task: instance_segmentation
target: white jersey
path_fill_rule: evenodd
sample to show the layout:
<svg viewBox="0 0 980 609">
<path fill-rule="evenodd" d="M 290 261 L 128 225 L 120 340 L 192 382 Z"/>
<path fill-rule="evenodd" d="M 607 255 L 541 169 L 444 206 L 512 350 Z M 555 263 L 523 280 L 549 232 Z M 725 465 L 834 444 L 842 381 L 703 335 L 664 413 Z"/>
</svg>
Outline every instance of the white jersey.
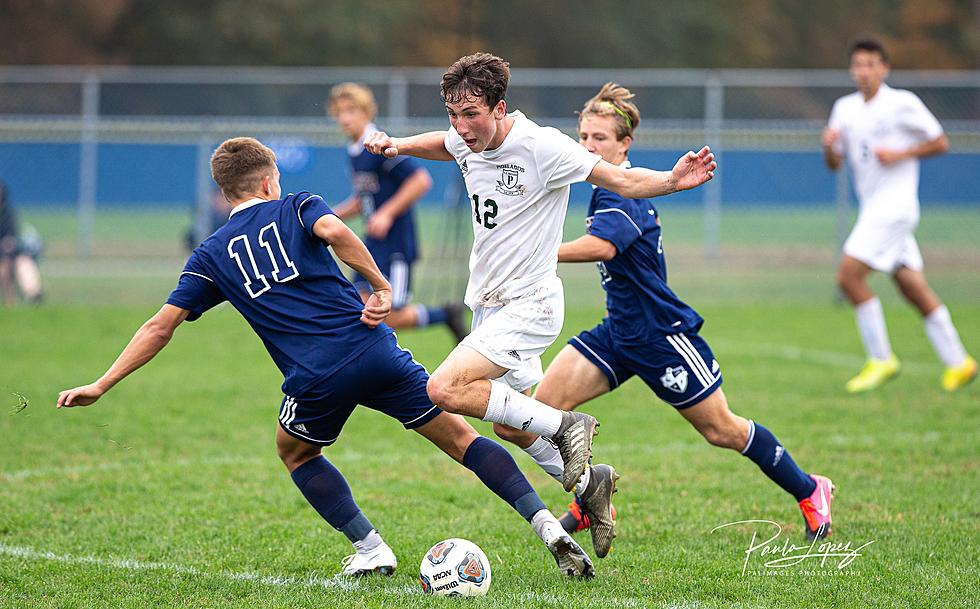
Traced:
<svg viewBox="0 0 980 609">
<path fill-rule="evenodd" d="M 919 180 L 919 160 L 915 158 L 906 159 L 886 167 L 878 161 L 874 151 L 880 148 L 903 150 L 938 137 L 944 133 L 937 119 L 914 93 L 882 84 L 873 98 L 866 102 L 859 91 L 838 99 L 833 106 L 828 126 L 839 131 L 841 136 L 834 148 L 836 153 L 845 154 L 854 177 L 855 188 L 860 202 L 860 214 L 873 217 L 917 219 L 919 214 L 918 186 Z"/>
<path fill-rule="evenodd" d="M 469 265 L 470 273 L 465 299 L 467 306 L 501 306 L 550 278 L 557 277 L 557 253 L 562 237 L 571 184 L 585 180 L 601 158 L 589 152 L 575 141 L 554 128 L 540 127 L 517 110 L 509 114 L 515 122 L 499 148 L 478 153 L 471 152 L 453 127 L 448 130 L 444 146 L 454 157 L 463 174 L 470 200 L 474 239 Z"/>
</svg>

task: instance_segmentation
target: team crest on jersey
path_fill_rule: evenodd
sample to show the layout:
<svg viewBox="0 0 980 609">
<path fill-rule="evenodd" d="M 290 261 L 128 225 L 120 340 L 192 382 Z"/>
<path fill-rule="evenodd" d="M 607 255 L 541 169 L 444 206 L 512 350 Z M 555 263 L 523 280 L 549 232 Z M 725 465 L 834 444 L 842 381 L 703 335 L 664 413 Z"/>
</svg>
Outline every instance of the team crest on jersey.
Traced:
<svg viewBox="0 0 980 609">
<path fill-rule="evenodd" d="M 458 577 L 462 580 L 476 584 L 482 583 L 486 576 L 485 569 L 479 557 L 472 552 L 468 552 L 463 560 L 458 567 Z"/>
<path fill-rule="evenodd" d="M 682 393 L 686 390 L 688 382 L 688 373 L 683 366 L 665 369 L 665 374 L 659 377 L 664 387 L 678 393 Z"/>
<path fill-rule="evenodd" d="M 520 174 L 526 170 L 515 164 L 505 164 L 496 166 L 502 170 L 501 179 L 497 181 L 496 190 L 501 193 L 512 196 L 526 195 L 527 191 L 526 185 L 520 184 Z"/>
<path fill-rule="evenodd" d="M 426 557 L 429 562 L 434 565 L 438 565 L 445 561 L 449 552 L 451 551 L 455 544 L 452 542 L 446 541 L 448 542 L 442 542 L 433 547 Z"/>
</svg>

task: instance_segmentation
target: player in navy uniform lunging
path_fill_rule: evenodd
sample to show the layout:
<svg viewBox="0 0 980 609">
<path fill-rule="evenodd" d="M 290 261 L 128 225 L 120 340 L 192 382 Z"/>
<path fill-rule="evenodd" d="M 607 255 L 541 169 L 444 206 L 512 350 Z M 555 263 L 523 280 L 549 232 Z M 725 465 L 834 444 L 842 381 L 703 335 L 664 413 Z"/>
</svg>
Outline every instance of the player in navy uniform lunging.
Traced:
<svg viewBox="0 0 980 609">
<path fill-rule="evenodd" d="M 341 83 L 332 89 L 326 104 L 328 114 L 333 117 L 349 139 L 348 152 L 352 172 L 353 192 L 349 198 L 334 208 L 335 215 L 345 220 L 360 214 L 365 218 L 365 243 L 382 272 L 392 285 L 392 311 L 385 323 L 396 330 L 440 324 L 446 324 L 458 342 L 468 334 L 462 319 L 462 303 L 433 307 L 411 302 L 412 267 L 418 256 L 413 206 L 431 189 L 432 180 L 428 172 L 413 158 L 399 155 L 391 159 L 365 150 L 363 143 L 377 129 L 373 122 L 376 111 L 374 96 L 367 87 L 353 83 Z M 363 276 L 357 276 L 353 281 L 364 300 L 372 293 L 370 285 Z"/>
<path fill-rule="evenodd" d="M 769 429 L 730 412 L 723 390 L 720 367 L 707 343 L 697 334 L 705 320 L 668 288 L 658 212 L 648 199 L 629 199 L 598 186 L 593 192 L 586 221 L 588 235 L 560 245 L 559 262 L 596 262 L 606 294 L 607 317 L 596 326 L 573 337 L 549 366 L 534 397 L 561 410 L 570 410 L 621 385 L 636 374 L 663 400 L 677 409 L 712 445 L 737 450 L 757 464 L 764 473 L 796 499 L 805 518 L 807 538 L 829 536 L 831 523 L 830 507 L 833 487 L 829 478 L 803 473 Z M 581 144 L 610 163 L 628 167 L 627 154 L 640 116 L 629 90 L 609 82 L 580 111 L 579 130 Z M 561 472 L 561 457 L 548 442 L 531 434 L 495 424 L 496 434 L 521 446 L 549 473 Z M 568 530 L 588 528 L 587 514 L 576 501 L 562 520 Z"/>
<path fill-rule="evenodd" d="M 335 442 L 355 406 L 359 403 L 398 419 L 407 429 L 414 429 L 473 472 L 481 481 L 527 519 L 555 558 L 562 572 L 571 576 L 593 576 L 592 562 L 548 511 L 503 446 L 480 436 L 461 416 L 444 412 L 432 404 L 426 393 L 427 373 L 396 341 L 391 329 L 382 322 L 390 311 L 391 289 L 363 244 L 318 196 L 304 192 L 282 198 L 274 152 L 252 138 L 235 138 L 222 143 L 211 159 L 212 175 L 233 207 L 230 219 L 192 253 L 166 305 L 141 327 L 110 369 L 95 383 L 60 392 L 57 407 L 88 406 L 164 348 L 181 322 L 192 321 L 226 299 L 246 318 L 285 377 L 276 438 L 278 454 L 305 498 L 327 522 L 347 536 L 357 551 L 344 561 L 343 574 L 394 573 L 396 557 L 354 501 L 345 478 L 322 454 L 322 448 Z M 373 292 L 365 304 L 340 271 L 327 247 L 370 282 Z"/>
</svg>

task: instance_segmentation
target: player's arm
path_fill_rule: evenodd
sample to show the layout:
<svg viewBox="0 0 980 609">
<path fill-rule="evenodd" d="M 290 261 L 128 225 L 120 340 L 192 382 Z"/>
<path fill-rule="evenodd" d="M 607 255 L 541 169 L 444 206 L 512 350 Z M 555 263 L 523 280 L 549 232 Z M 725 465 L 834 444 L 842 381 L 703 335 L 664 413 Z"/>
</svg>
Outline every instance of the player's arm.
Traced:
<svg viewBox="0 0 980 609">
<path fill-rule="evenodd" d="M 617 253 L 615 245 L 609 241 L 592 235 L 585 235 L 573 241 L 562 243 L 558 250 L 558 262 L 590 262 L 611 260 Z"/>
<path fill-rule="evenodd" d="M 346 199 L 336 206 L 332 208 L 335 214 L 342 219 L 346 220 L 355 217 L 361 213 L 362 209 L 360 197 L 358 197 L 356 193 L 351 195 Z"/>
<path fill-rule="evenodd" d="M 366 278 L 372 287 L 373 292 L 363 310 L 361 321 L 370 327 L 376 327 L 387 317 L 391 309 L 391 286 L 384 277 L 370 253 L 362 242 L 341 219 L 331 213 L 320 217 L 313 226 L 313 233 L 332 247 L 338 258 Z"/>
<path fill-rule="evenodd" d="M 840 140 L 840 131 L 828 126 L 823 130 L 821 138 L 825 164 L 833 171 L 837 170 L 843 162 L 843 156 L 838 150 L 838 143 Z"/>
<path fill-rule="evenodd" d="M 175 330 L 189 316 L 190 311 L 166 303 L 157 313 L 143 324 L 109 369 L 98 380 L 93 383 L 60 392 L 57 403 L 58 408 L 90 405 L 95 402 L 121 380 L 148 362 L 168 344 Z"/>
<path fill-rule="evenodd" d="M 369 135 L 364 144 L 365 148 L 374 154 L 382 154 L 386 157 L 392 158 L 400 154 L 432 160 L 450 161 L 455 159 L 445 147 L 446 131 L 435 131 L 402 138 L 394 138 L 383 132 L 378 131 Z"/>
<path fill-rule="evenodd" d="M 399 187 L 387 201 L 371 215 L 366 224 L 367 234 L 377 239 L 384 239 L 395 220 L 410 210 L 412 206 L 432 188 L 432 179 L 427 170 L 420 167 L 403 181 Z"/>
<path fill-rule="evenodd" d="M 679 159 L 671 171 L 667 172 L 640 168 L 627 169 L 601 160 L 597 163 L 587 178 L 588 182 L 632 199 L 651 198 L 697 187 L 711 179 L 717 166 L 709 147 L 705 146 L 697 153 L 690 151 Z"/>
<path fill-rule="evenodd" d="M 876 149 L 875 153 L 878 159 L 881 164 L 887 166 L 906 159 L 915 158 L 923 158 L 943 154 L 949 150 L 949 142 L 946 134 L 941 134 L 940 136 L 923 142 L 904 150 L 895 150 L 880 148 Z"/>
</svg>

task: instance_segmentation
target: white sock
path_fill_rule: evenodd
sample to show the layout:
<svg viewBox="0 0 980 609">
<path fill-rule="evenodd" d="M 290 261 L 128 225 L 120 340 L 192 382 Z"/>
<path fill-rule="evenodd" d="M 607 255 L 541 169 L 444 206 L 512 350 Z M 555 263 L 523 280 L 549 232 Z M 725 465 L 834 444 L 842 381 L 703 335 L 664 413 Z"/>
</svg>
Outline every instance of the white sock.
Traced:
<svg viewBox="0 0 980 609">
<path fill-rule="evenodd" d="M 531 445 L 523 449 L 535 462 L 541 468 L 550 476 L 561 482 L 563 481 L 563 461 L 556 447 L 549 441 L 543 437 L 539 436 Z"/>
<path fill-rule="evenodd" d="M 502 424 L 548 437 L 552 437 L 559 429 L 562 419 L 562 412 L 514 390 L 504 383 L 496 380 L 491 380 L 491 391 L 486 414 L 483 420 Z"/>
<path fill-rule="evenodd" d="M 945 305 L 942 305 L 923 319 L 927 335 L 939 357 L 946 367 L 954 367 L 963 364 L 966 359 L 967 355 L 952 321 L 949 311 Z"/>
<path fill-rule="evenodd" d="M 358 553 L 365 553 L 373 550 L 384 543 L 384 542 L 380 535 L 376 530 L 372 529 L 364 539 L 353 543 L 355 548 Z"/>
<path fill-rule="evenodd" d="M 585 470 L 577 483 L 574 491 L 576 495 L 580 496 L 584 493 L 587 488 L 590 481 L 590 477 L 591 466 L 586 466 Z"/>
<path fill-rule="evenodd" d="M 558 519 L 547 509 L 542 509 L 533 515 L 530 522 L 534 531 L 537 535 L 546 545 L 556 537 L 566 534 Z"/>
<path fill-rule="evenodd" d="M 887 360 L 892 354 L 880 300 L 876 296 L 854 307 L 858 329 L 868 357 L 877 360 Z"/>
</svg>

